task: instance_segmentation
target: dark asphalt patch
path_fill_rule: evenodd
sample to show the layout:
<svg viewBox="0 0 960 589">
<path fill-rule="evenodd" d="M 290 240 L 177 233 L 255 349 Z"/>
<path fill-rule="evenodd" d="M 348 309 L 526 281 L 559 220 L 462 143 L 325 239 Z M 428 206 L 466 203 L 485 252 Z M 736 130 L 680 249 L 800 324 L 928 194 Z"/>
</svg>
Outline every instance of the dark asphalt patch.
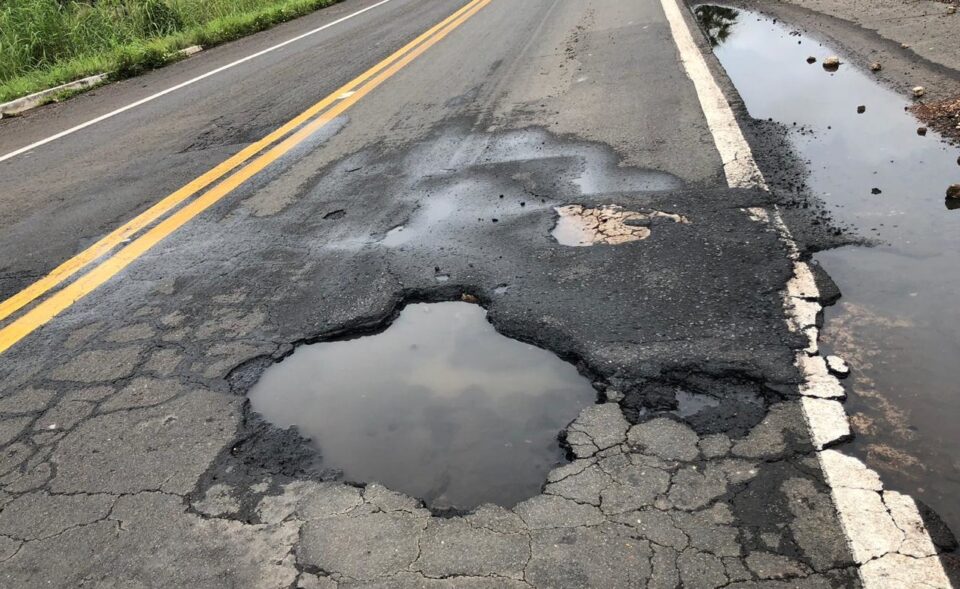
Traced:
<svg viewBox="0 0 960 589">
<path fill-rule="evenodd" d="M 762 419 L 770 403 L 788 397 L 765 381 L 787 386 L 797 381 L 791 349 L 805 344 L 784 327 L 778 293 L 792 270 L 778 237 L 762 224 L 751 221 L 742 208 L 770 203 L 769 193 L 740 189 L 682 189 L 679 180 L 658 172 L 619 167 L 617 156 L 601 145 L 560 139 L 538 129 L 478 135 L 456 125 L 443 127 L 409 150 L 371 149 L 342 159 L 299 186 L 296 201 L 309 211 L 257 218 L 258 234 L 281 236 L 271 248 L 289 263 L 262 267 L 260 277 L 264 284 L 286 284 L 290 267 L 302 267 L 296 288 L 281 286 L 276 342 L 308 343 L 380 331 L 410 302 L 457 300 L 463 292 L 478 293 L 497 332 L 550 350 L 592 376 L 599 390 L 619 391 L 624 409 L 633 422 L 676 410 L 682 392 L 713 395 L 720 404 L 683 416 L 699 433 L 742 435 Z M 636 211 L 668 211 L 688 218 L 690 223 L 658 222 L 648 239 L 616 245 L 568 249 L 549 236 L 556 219 L 555 207 L 571 203 L 592 207 L 614 204 Z M 230 374 L 231 388 L 242 395 L 271 363 L 294 349 L 287 344 L 271 358 L 253 359 Z M 329 476 L 330 472 L 307 463 L 300 471 Z M 321 219 L 332 209 L 345 211 L 334 223 Z"/>
</svg>

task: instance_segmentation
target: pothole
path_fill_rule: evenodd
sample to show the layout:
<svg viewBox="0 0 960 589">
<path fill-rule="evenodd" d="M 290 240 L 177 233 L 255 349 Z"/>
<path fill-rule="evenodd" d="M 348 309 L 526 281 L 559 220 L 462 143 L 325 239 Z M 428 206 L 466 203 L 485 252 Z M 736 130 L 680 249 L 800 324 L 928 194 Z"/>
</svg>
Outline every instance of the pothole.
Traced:
<svg viewBox="0 0 960 589">
<path fill-rule="evenodd" d="M 676 397 L 678 407 L 675 413 L 680 417 L 685 418 L 693 416 L 711 408 L 719 407 L 720 403 L 719 399 L 707 395 L 689 392 L 684 390 L 677 390 Z"/>
<path fill-rule="evenodd" d="M 578 204 L 555 207 L 558 218 L 551 234 L 560 244 L 570 246 L 588 246 L 600 244 L 617 244 L 646 239 L 651 235 L 651 228 L 655 223 L 665 221 L 685 224 L 690 222 L 682 215 L 657 211 L 640 212 L 627 210 L 617 205 L 605 205 L 598 208 L 585 207 Z"/>
<path fill-rule="evenodd" d="M 546 350 L 498 334 L 487 320 L 482 306 L 460 302 L 408 305 L 388 328 L 379 334 L 302 346 L 286 359 L 268 368 L 249 394 L 253 409 L 279 427 L 294 426 L 320 450 L 324 466 L 340 470 L 347 481 L 379 482 L 390 488 L 422 499 L 434 509 L 470 509 L 487 502 L 509 507 L 538 493 L 549 471 L 565 458 L 556 435 L 597 397 L 589 381 L 571 365 Z"/>
</svg>

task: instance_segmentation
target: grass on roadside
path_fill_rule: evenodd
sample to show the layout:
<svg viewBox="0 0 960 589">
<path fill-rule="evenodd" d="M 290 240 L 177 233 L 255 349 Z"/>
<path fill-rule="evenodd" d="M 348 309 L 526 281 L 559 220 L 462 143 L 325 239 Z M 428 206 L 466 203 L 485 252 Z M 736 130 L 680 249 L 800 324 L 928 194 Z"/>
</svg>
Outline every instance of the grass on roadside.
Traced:
<svg viewBox="0 0 960 589">
<path fill-rule="evenodd" d="M 178 50 L 192 45 L 211 46 L 242 37 L 335 3 L 340 0 L 0 0 L 0 103 L 94 74 L 109 72 L 114 79 L 128 77 L 179 59 Z"/>
</svg>

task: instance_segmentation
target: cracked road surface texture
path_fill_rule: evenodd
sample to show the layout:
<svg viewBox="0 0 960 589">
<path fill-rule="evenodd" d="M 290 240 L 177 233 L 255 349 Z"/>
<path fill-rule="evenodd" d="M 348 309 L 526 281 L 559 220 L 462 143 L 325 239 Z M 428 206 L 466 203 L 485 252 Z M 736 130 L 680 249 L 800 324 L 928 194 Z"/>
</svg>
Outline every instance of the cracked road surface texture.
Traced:
<svg viewBox="0 0 960 589">
<path fill-rule="evenodd" d="M 826 367 L 814 348 L 824 276 L 811 276 L 774 222 L 777 192 L 730 187 L 693 85 L 683 70 L 663 8 L 656 2 L 536 0 L 520 3 L 495 0 L 317 135 L 159 244 L 102 286 L 0 356 L 0 581 L 4 587 L 860 587 L 862 568 L 882 569 L 885 586 L 944 586 L 939 578 L 897 577 L 952 546 L 952 537 L 903 495 L 885 491 L 874 474 L 833 448 L 849 431 Z M 571 460 L 551 471 L 540 493 L 517 504 L 438 513 L 373 481 L 340 481 L 295 430 L 278 430 L 251 411 L 244 395 L 266 368 L 302 343 L 383 328 L 407 302 L 456 300 L 475 296 L 498 331 L 557 353 L 593 380 L 599 398 L 559 434 Z M 251 117 L 269 130 L 314 101 L 330 65 L 308 44 L 292 49 L 279 68 L 255 67 L 211 82 L 217 90 L 237 83 L 233 108 L 221 98 L 172 95 L 163 109 L 181 109 L 173 126 L 151 106 L 8 163 L 3 170 L 4 191 L 87 214 L 104 194 L 115 218 L 128 219 L 143 206 L 128 195 L 146 185 L 178 186 L 251 140 L 223 129 L 247 129 Z M 7 203 L 3 208 L 4 294 L 13 294 L 88 243 L 91 230 Z M 386 27 L 397 40 L 413 38 L 463 3 L 397 0 L 312 44 L 338 43 L 350 57 L 334 77 L 350 77 L 380 58 L 374 42 Z M 688 222 L 655 219 L 645 240 L 571 248 L 550 237 L 560 206 L 670 212 Z M 65 117 L 123 98 L 129 84 L 47 110 Z M 213 52 L 142 78 L 144 84 L 164 83 L 223 56 Z M 240 48 L 309 25 L 293 23 L 239 43 Z M 49 241 L 31 257 L 8 234 Z M 45 163 L 64 176 L 28 191 Z M 142 129 L 113 140 L 121 123 Z"/>
</svg>

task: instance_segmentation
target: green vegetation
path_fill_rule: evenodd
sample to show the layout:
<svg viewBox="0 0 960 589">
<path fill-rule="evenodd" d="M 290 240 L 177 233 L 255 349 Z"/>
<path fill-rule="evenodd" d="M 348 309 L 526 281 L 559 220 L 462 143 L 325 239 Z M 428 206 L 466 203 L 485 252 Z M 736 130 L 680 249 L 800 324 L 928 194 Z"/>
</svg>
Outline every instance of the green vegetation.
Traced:
<svg viewBox="0 0 960 589">
<path fill-rule="evenodd" d="M 6 101 L 93 74 L 111 72 L 115 78 L 128 77 L 177 59 L 177 50 L 193 45 L 210 46 L 244 36 L 334 3 L 339 0 L 0 0 L 0 102 Z"/>
</svg>

